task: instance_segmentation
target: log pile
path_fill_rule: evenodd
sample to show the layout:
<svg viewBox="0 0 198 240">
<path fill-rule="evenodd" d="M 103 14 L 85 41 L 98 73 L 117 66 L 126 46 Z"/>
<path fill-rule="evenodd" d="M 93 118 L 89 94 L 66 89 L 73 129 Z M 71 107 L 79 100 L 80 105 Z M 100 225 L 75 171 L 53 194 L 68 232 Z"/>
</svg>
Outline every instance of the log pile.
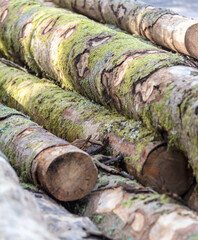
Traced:
<svg viewBox="0 0 198 240">
<path fill-rule="evenodd" d="M 1 209 L 0 214 L 0 225 L 1 239 L 12 240 L 14 239 L 19 240 L 36 240 L 34 239 L 43 240 L 47 240 L 51 239 L 54 240 L 58 239 L 54 235 L 49 232 L 47 228 L 47 224 L 43 220 L 43 218 L 34 198 L 28 193 L 24 191 L 20 185 L 16 174 L 7 161 L 6 157 L 5 157 L 0 150 L 0 205 Z"/>
<path fill-rule="evenodd" d="M 136 176 L 140 182 L 155 189 L 160 192 L 166 191 L 182 195 L 187 192 L 193 181 L 192 172 L 188 165 L 187 159 L 183 153 L 177 150 L 167 150 L 166 144 L 161 137 L 154 134 L 143 127 L 141 123 L 133 120 L 127 120 L 115 113 L 111 113 L 103 107 L 92 103 L 74 92 L 65 91 L 52 83 L 44 79 L 41 80 L 23 71 L 12 68 L 0 63 L 0 101 L 9 106 L 18 109 L 28 115 L 39 124 L 43 126 L 49 131 L 62 138 L 71 142 L 77 139 L 87 139 L 90 135 L 98 145 L 107 139 L 108 143 L 104 150 L 115 156 L 121 153 L 124 157 L 126 168 L 130 174 Z M 96 149 L 90 149 L 90 153 Z"/>
<path fill-rule="evenodd" d="M 157 48 L 142 42 L 126 34 L 118 32 L 96 23 L 82 16 L 60 9 L 40 5 L 35 1 L 31 0 L 27 1 L 9 0 L 0 4 L 0 10 L 3 18 L 0 24 L 0 50 L 8 57 L 18 59 L 26 64 L 34 71 L 54 79 L 66 88 L 74 89 L 92 100 L 116 110 L 126 116 L 142 120 L 147 127 L 153 130 L 157 129 L 169 143 L 169 146 L 175 145 L 179 149 L 186 152 L 198 180 L 198 147 L 196 131 L 197 127 L 196 113 L 197 87 L 198 69 L 187 66 L 192 64 L 183 57 Z M 13 25 L 13 16 L 15 16 L 15 24 Z"/>
<path fill-rule="evenodd" d="M 167 10 L 157 9 L 138 1 L 58 0 L 0 0 L 0 162 L 2 173 L 0 177 L 0 198 L 4 216 L 8 216 L 5 221 L 0 222 L 0 230 L 7 239 L 33 239 L 88 239 L 183 240 L 198 240 L 198 214 L 189 209 L 187 205 L 198 211 L 197 185 L 198 175 L 198 143 L 197 139 L 198 125 L 197 117 L 198 113 L 198 71 L 196 62 L 187 57 L 169 52 L 123 32 L 93 21 L 84 16 L 73 13 L 59 7 L 65 7 L 84 14 L 100 22 L 115 24 L 123 29 L 178 52 L 198 58 L 198 53 L 195 42 L 198 24 L 193 20 L 189 20 Z M 18 179 L 1 151 L 5 154 L 22 182 L 34 184 L 36 188 L 28 193 L 19 186 Z M 82 217 L 71 214 L 55 201 L 71 208 Z M 15 215 L 22 212 L 20 219 L 15 230 Z M 8 221 L 13 223 L 13 230 L 9 233 Z M 117 168 L 108 166 L 111 162 L 117 164 Z M 24 229 L 24 221 L 28 222 L 28 228 Z M 47 195 L 37 188 L 44 190 Z M 100 230 L 91 221 L 96 223 Z"/>
<path fill-rule="evenodd" d="M 89 216 L 107 236 L 111 237 L 114 239 L 128 239 L 133 238 L 139 240 L 171 240 L 192 239 L 196 239 L 198 236 L 198 217 L 197 213 L 191 211 L 187 208 L 178 204 L 178 203 L 165 195 L 160 195 L 148 188 L 144 188 L 135 182 L 125 178 L 114 175 L 110 175 L 100 171 L 100 177 L 96 189 L 82 202 L 80 202 L 80 207 L 84 216 Z"/>
<path fill-rule="evenodd" d="M 70 213 L 40 191 L 26 191 L 20 186 L 18 177 L 15 172 L 9 164 L 7 159 L 4 154 L 0 151 L 0 203 L 1 208 L 0 215 L 0 225 L 1 239 L 12 240 L 14 239 L 19 240 L 33 240 L 37 239 L 40 240 L 56 240 L 60 239 L 64 240 L 69 239 L 78 240 L 87 239 L 91 240 L 102 239 L 106 239 L 91 221 L 86 217 L 79 217 Z"/>
<path fill-rule="evenodd" d="M 7 155 L 22 181 L 33 183 L 40 186 L 58 200 L 67 201 L 75 200 L 83 197 L 87 194 L 94 188 L 97 178 L 97 170 L 89 155 L 65 141 L 53 135 L 31 121 L 25 116 L 13 109 L 11 109 L 0 104 L 0 128 L 1 132 L 0 137 L 0 149 Z"/>
</svg>

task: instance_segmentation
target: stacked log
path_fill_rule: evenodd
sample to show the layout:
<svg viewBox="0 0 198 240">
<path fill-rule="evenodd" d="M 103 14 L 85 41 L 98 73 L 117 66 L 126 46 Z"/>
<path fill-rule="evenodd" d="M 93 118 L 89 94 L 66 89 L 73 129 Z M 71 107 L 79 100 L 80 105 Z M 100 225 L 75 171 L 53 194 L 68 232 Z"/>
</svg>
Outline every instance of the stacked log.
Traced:
<svg viewBox="0 0 198 240">
<path fill-rule="evenodd" d="M 28 193 L 24 191 L 20 185 L 16 174 L 7 161 L 6 157 L 5 157 L 0 150 L 0 205 L 1 209 L 0 214 L 0 227 L 1 239 L 12 240 L 14 239 L 19 240 L 36 240 L 34 239 L 43 240 L 53 240 L 58 239 L 51 233 L 50 233 L 45 222 L 44 221 L 38 206 L 34 198 Z"/>
<path fill-rule="evenodd" d="M 196 239 L 198 236 L 198 214 L 185 207 L 180 205 L 175 201 L 165 195 L 160 195 L 148 188 L 144 188 L 135 182 L 125 178 L 103 172 L 100 171 L 100 176 L 97 187 L 83 202 L 80 202 L 79 206 L 82 210 L 83 216 L 89 216 L 106 235 L 115 239 L 128 239 L 132 238 L 136 240 L 179 240 Z"/>
<path fill-rule="evenodd" d="M 83 217 L 72 214 L 63 207 L 41 191 L 29 191 L 30 194 L 35 198 L 38 205 L 41 211 L 44 220 L 47 224 L 49 231 L 56 235 L 58 239 L 65 240 L 70 240 L 68 239 L 77 240 L 81 240 L 85 239 L 90 240 L 95 240 L 99 239 L 104 240 L 108 240 L 108 238 L 103 235 L 88 217 Z"/>
<path fill-rule="evenodd" d="M 192 67 L 182 66 L 190 64 L 182 57 L 156 48 L 141 42 L 131 36 L 115 31 L 93 22 L 82 16 L 76 15 L 60 9 L 38 5 L 37 1 L 9 0 L 0 2 L 1 19 L 0 24 L 0 49 L 7 57 L 14 58 L 16 54 L 21 61 L 26 62 L 30 68 L 38 73 L 44 73 L 59 82 L 67 88 L 73 88 L 97 102 L 115 109 L 126 116 L 142 120 L 152 130 L 157 129 L 161 132 L 165 140 L 169 140 L 169 146 L 176 145 L 178 149 L 185 151 L 189 158 L 195 174 L 198 180 L 198 169 L 197 116 L 197 86 L 198 70 Z M 15 16 L 15 24 L 13 24 L 12 16 Z"/>
<path fill-rule="evenodd" d="M 0 148 L 7 156 L 23 182 L 31 182 L 41 187 L 58 200 L 67 201 L 75 200 L 83 197 L 87 194 L 94 188 L 97 178 L 97 170 L 92 160 L 88 154 L 77 148 L 71 145 L 67 142 L 53 135 L 31 121 L 21 113 L 0 104 Z"/>
<path fill-rule="evenodd" d="M 170 49 L 193 57 L 198 59 L 198 49 L 197 45 L 198 29 L 198 22 L 197 20 L 184 17 L 168 9 L 157 8 L 138 0 L 118 0 L 114 1 L 110 0 L 77 0 L 79 1 L 71 0 L 53 0 L 53 2 L 61 6 L 85 15 L 100 22 L 113 24 L 131 33 L 144 37 L 152 42 Z"/>
<path fill-rule="evenodd" d="M 103 107 L 92 103 L 75 92 L 65 91 L 49 81 L 45 79 L 40 79 L 22 71 L 5 65 L 0 62 L 0 101 L 9 106 L 18 109 L 31 117 L 35 121 L 54 134 L 71 142 L 80 139 L 87 140 L 91 135 L 94 143 L 107 153 L 115 156 L 121 153 L 124 157 L 124 163 L 129 173 L 137 177 L 140 182 L 151 187 L 160 192 L 173 192 L 182 195 L 187 192 L 193 180 L 192 171 L 188 166 L 187 160 L 184 154 L 177 150 L 168 150 L 165 142 L 158 136 L 144 128 L 141 123 L 133 120 L 127 120 L 115 113 L 110 112 Z M 107 140 L 108 140 L 108 145 L 101 144 Z"/>
</svg>

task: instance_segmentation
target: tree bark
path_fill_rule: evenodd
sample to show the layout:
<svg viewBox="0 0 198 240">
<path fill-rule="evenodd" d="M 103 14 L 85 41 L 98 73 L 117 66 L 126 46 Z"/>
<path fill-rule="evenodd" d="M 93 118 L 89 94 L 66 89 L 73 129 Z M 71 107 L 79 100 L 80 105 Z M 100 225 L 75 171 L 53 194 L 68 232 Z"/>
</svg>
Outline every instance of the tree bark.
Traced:
<svg viewBox="0 0 198 240">
<path fill-rule="evenodd" d="M 186 151 L 193 167 L 195 174 L 198 180 L 198 147 L 196 132 L 196 107 L 192 103 L 197 101 L 196 94 L 198 71 L 194 68 L 183 66 L 172 66 L 187 64 L 185 60 L 180 56 L 161 50 L 141 42 L 131 36 L 115 31 L 93 22 L 82 16 L 76 15 L 60 9 L 37 5 L 37 0 L 21 1 L 8 0 L 0 2 L 2 19 L 0 22 L 0 40 L 1 44 L 0 49 L 9 57 L 20 57 L 20 60 L 26 62 L 30 68 L 39 73 L 43 72 L 60 82 L 67 88 L 73 88 L 93 100 L 104 105 L 115 109 L 128 117 L 134 117 L 137 119 L 142 119 L 148 128 L 156 128 L 163 133 L 165 138 L 168 138 L 170 145 L 176 145 L 180 149 Z M 180 86 L 184 86 L 189 91 L 184 91 Z M 15 24 L 13 25 L 13 16 L 15 16 Z M 185 126 L 191 126 L 190 130 Z"/>
<path fill-rule="evenodd" d="M 34 239 L 43 240 L 47 240 L 51 239 L 53 240 L 58 239 L 48 231 L 47 226 L 43 219 L 35 200 L 31 195 L 23 190 L 19 184 L 16 174 L 7 161 L 6 157 L 5 157 L 0 150 L 0 186 L 1 184 L 0 193 L 0 205 L 1 209 L 0 214 L 0 227 L 1 239 L 12 240 L 36 240 Z"/>
<path fill-rule="evenodd" d="M 97 178 L 97 171 L 95 166 L 89 155 L 81 150 L 71 145 L 67 142 L 53 135 L 37 125 L 20 113 L 13 109 L 11 109 L 0 104 L 0 148 L 8 157 L 11 163 L 23 181 L 28 182 L 33 182 L 41 187 L 58 200 L 67 201 L 72 201 L 83 197 L 87 194 L 94 188 Z"/>
<path fill-rule="evenodd" d="M 144 188 L 135 182 L 125 178 L 114 175 L 111 175 L 104 172 L 100 172 L 100 177 L 98 182 L 97 189 L 84 199 L 84 202 L 80 201 L 79 203 L 79 207 L 82 211 L 82 216 L 89 216 L 106 235 L 115 239 L 130 239 L 130 236 L 136 240 L 179 240 L 196 239 L 198 236 L 198 216 L 196 212 L 194 212 L 183 206 L 179 205 L 177 201 L 170 198 L 165 195 L 159 195 L 148 188 Z"/>
<path fill-rule="evenodd" d="M 193 57 L 198 59 L 198 49 L 197 45 L 198 29 L 198 20 L 187 18 L 179 15 L 171 10 L 167 9 L 156 8 L 138 0 L 115 0 L 117 1 L 107 0 L 53 0 L 53 2 L 61 6 L 85 15 L 100 22 L 113 24 L 131 33 L 144 37 L 152 42 L 170 49 Z"/>
<path fill-rule="evenodd" d="M 42 213 L 42 215 L 48 227 L 48 230 L 54 234 L 58 239 L 65 240 L 71 239 L 76 240 L 81 240 L 85 239 L 92 240 L 103 239 L 103 240 L 107 239 L 97 228 L 90 219 L 86 217 L 82 217 L 72 214 L 60 205 L 46 195 L 41 191 L 31 191 L 30 194 L 34 197 L 35 197 L 37 203 Z"/>
<path fill-rule="evenodd" d="M 63 10 L 39 5 L 34 0 L 24 1 L 16 1 L 10 0 L 0 2 L 1 12 L 5 14 L 0 24 L 0 40 L 1 44 L 0 49 L 7 52 L 7 56 L 16 54 L 34 70 L 38 72 L 42 71 L 46 73 L 51 77 L 62 83 L 62 85 L 68 88 L 74 88 L 81 93 L 97 102 L 115 109 L 128 117 L 132 117 L 143 120 L 148 128 L 157 129 L 163 133 L 165 139 L 168 138 L 170 146 L 175 145 L 181 150 L 186 151 L 198 181 L 198 157 L 197 126 L 197 88 L 198 70 L 192 67 L 180 66 L 172 66 L 178 64 L 180 65 L 185 64 L 185 60 L 180 56 L 172 54 L 141 42 L 131 36 L 114 31 L 101 25 L 95 23 L 82 16 L 76 15 Z M 12 16 L 15 16 L 16 24 L 13 25 L 13 21 Z"/>
<path fill-rule="evenodd" d="M 18 109 L 31 117 L 36 122 L 41 125 L 54 134 L 71 142 L 77 139 L 86 139 L 90 136 L 94 139 L 93 143 L 98 141 L 103 142 L 108 139 L 107 151 L 115 156 L 120 153 L 124 156 L 124 162 L 129 173 L 137 177 L 139 181 L 154 188 L 158 191 L 167 191 L 174 192 L 180 195 L 184 194 L 188 189 L 192 183 L 192 172 L 188 165 L 188 161 L 182 152 L 176 150 L 168 151 L 165 143 L 160 137 L 149 131 L 144 128 L 141 123 L 133 120 L 127 120 L 123 117 L 115 113 L 110 112 L 103 107 L 93 103 L 74 92 L 66 91 L 53 84 L 45 79 L 41 80 L 20 70 L 12 68 L 0 63 L 0 101 L 9 106 Z"/>
</svg>

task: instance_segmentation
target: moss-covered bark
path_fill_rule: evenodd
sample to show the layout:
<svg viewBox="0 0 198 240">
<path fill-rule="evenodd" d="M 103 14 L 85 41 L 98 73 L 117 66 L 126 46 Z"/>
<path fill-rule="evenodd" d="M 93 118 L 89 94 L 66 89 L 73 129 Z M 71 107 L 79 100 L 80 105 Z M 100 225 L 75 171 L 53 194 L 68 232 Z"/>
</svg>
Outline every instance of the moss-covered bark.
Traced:
<svg viewBox="0 0 198 240">
<path fill-rule="evenodd" d="M 36 0 L 29 0 L 28 2 L 24 0 L 8 0 L 7 2 L 0 1 L 1 13 L 3 17 L 0 23 L 0 49 L 9 57 L 14 57 L 16 56 L 26 63 L 32 69 L 38 73 L 42 72 L 59 82 L 67 88 L 73 88 L 83 94 L 95 101 L 109 107 L 116 109 L 125 116 L 143 120 L 149 129 L 157 129 L 164 133 L 165 139 L 168 136 L 169 143 L 173 145 L 177 144 L 180 149 L 186 151 L 193 167 L 198 180 L 198 152 L 197 135 L 196 106 L 192 105 L 197 101 L 196 93 L 197 77 L 198 71 L 194 68 L 182 66 L 173 67 L 173 65 L 182 65 L 186 64 L 185 60 L 180 56 L 167 52 L 141 42 L 129 35 L 117 32 L 96 23 L 82 16 L 74 14 L 64 10 L 38 5 Z M 13 25 L 13 16 L 16 18 Z M 187 126 L 191 126 L 190 130 Z"/>
<path fill-rule="evenodd" d="M 65 141 L 53 135 L 37 125 L 21 114 L 12 109 L 11 109 L 0 104 L 0 148 L 7 156 L 20 177 L 21 177 L 22 181 L 29 182 L 34 182 L 58 199 L 64 201 L 73 200 L 81 198 L 90 192 L 94 188 L 97 177 L 97 170 L 89 155 Z"/>
<path fill-rule="evenodd" d="M 108 174 L 104 172 L 100 172 L 98 181 L 97 190 L 91 193 L 84 201 L 79 203 L 78 211 L 80 211 L 83 216 L 89 216 L 97 225 L 101 229 L 110 237 L 114 239 L 123 239 L 130 240 L 128 239 L 145 240 L 176 240 L 187 239 L 192 240 L 198 238 L 198 214 L 180 205 L 165 195 L 160 195 L 147 188 L 144 188 L 135 182 L 119 176 Z"/>
<path fill-rule="evenodd" d="M 198 59 L 198 49 L 197 45 L 198 27 L 198 20 L 187 18 L 179 15 L 170 10 L 152 7 L 150 5 L 138 0 L 102 0 L 53 0 L 53 2 L 61 6 L 88 16 L 100 22 L 102 22 L 116 25 L 125 30 L 133 34 L 140 35 L 155 43 L 181 53 L 189 55 Z"/>
<path fill-rule="evenodd" d="M 177 151 L 168 151 L 160 137 L 145 129 L 140 122 L 132 120 L 127 120 L 123 117 L 115 113 L 111 113 L 103 107 L 95 104 L 74 92 L 66 91 L 62 89 L 45 79 L 41 80 L 20 70 L 8 67 L 0 63 L 0 101 L 23 112 L 31 117 L 35 121 L 56 135 L 71 142 L 77 139 L 86 139 L 91 135 L 96 140 L 103 142 L 105 139 L 109 138 L 108 150 L 110 154 L 116 155 L 120 153 L 125 156 L 125 163 L 128 171 L 139 179 L 143 183 L 153 187 L 159 191 L 165 190 L 182 194 L 188 189 L 192 181 L 191 171 L 187 165 L 187 160 L 181 152 Z"/>
<path fill-rule="evenodd" d="M 1 151 L 0 152 L 0 207 L 1 208 L 0 215 L 0 225 L 1 239 L 12 240 L 14 239 L 27 240 L 27 239 L 32 240 L 38 239 L 39 240 L 50 240 L 48 239 L 56 240 L 57 238 L 47 229 L 47 225 L 43 219 L 42 214 L 38 207 L 34 198 L 30 194 L 23 190 L 19 183 L 19 181 L 16 174 Z"/>
</svg>

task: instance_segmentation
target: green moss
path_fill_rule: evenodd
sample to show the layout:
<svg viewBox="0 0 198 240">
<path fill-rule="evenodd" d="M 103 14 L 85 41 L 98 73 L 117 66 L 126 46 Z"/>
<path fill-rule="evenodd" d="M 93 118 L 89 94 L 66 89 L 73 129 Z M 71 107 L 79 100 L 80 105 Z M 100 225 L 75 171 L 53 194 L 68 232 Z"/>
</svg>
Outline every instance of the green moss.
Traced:
<svg viewBox="0 0 198 240">
<path fill-rule="evenodd" d="M 93 215 L 91 216 L 91 220 L 93 220 L 93 222 L 97 223 L 95 224 L 100 224 L 104 218 L 106 216 L 103 214 L 99 215 Z"/>
<path fill-rule="evenodd" d="M 21 186 L 26 189 L 34 191 L 38 190 L 37 189 L 37 187 L 31 184 L 23 183 L 25 182 L 20 182 Z"/>
</svg>

